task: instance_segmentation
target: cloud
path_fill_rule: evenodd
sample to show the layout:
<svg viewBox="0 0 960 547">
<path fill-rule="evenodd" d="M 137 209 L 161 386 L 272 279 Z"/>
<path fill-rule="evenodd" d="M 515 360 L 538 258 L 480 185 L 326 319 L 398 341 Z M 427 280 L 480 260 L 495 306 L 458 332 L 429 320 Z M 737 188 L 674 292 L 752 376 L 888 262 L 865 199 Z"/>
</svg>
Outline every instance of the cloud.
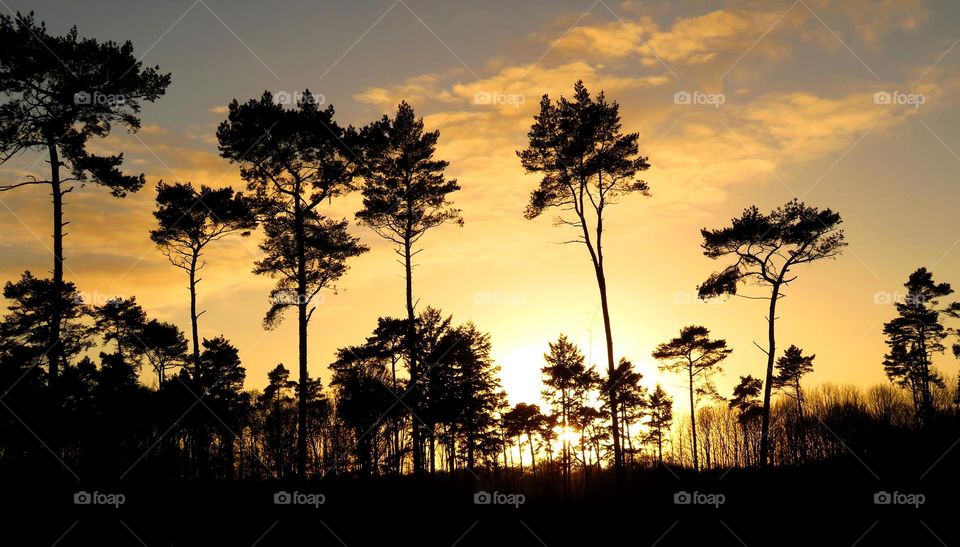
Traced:
<svg viewBox="0 0 960 547">
<path fill-rule="evenodd" d="M 824 34 L 815 41 L 831 40 L 830 47 L 843 46 L 815 17 L 854 19 L 858 35 L 868 41 L 898 29 L 911 30 L 924 16 L 912 1 L 890 13 L 857 1 L 863 17 L 851 17 L 848 9 L 814 2 L 810 11 L 799 4 L 789 11 L 736 1 L 734 7 L 678 18 L 663 27 L 647 15 L 615 21 L 588 21 L 546 42 L 550 50 L 538 63 L 497 64 L 490 75 L 474 81 L 460 69 L 411 77 L 396 85 L 372 88 L 356 94 L 355 99 L 391 109 L 402 97 L 428 112 L 427 126 L 441 130 L 440 153 L 451 162 L 451 172 L 465 181 L 487 181 L 480 189 L 470 190 L 471 198 L 492 204 L 478 220 L 494 220 L 517 212 L 501 205 L 525 201 L 524 190 L 529 184 L 516 160 L 515 151 L 522 146 L 541 94 L 570 95 L 573 82 L 582 78 L 593 93 L 602 89 L 621 102 L 624 128 L 641 133 L 641 151 L 650 154 L 654 167 L 648 174 L 656 194 L 654 219 L 666 222 L 685 222 L 701 208 L 723 201 L 734 186 L 778 179 L 777 171 L 820 158 L 840 156 L 868 131 L 881 131 L 901 124 L 916 114 L 916 110 L 874 104 L 874 92 L 908 87 L 902 83 L 857 80 L 869 76 L 860 72 L 837 82 L 830 88 L 792 88 L 764 76 L 763 67 L 744 62 L 739 69 L 751 82 L 728 87 L 720 77 L 744 52 L 769 59 L 788 59 L 794 46 L 811 37 L 811 31 Z M 722 108 L 673 104 L 672 94 L 687 85 L 726 96 Z M 910 91 L 925 95 L 928 106 L 942 101 L 951 85 L 932 80 Z M 672 65 L 683 75 L 679 81 L 669 72 Z"/>
<path fill-rule="evenodd" d="M 642 65 L 652 67 L 664 62 L 670 65 L 695 65 L 712 61 L 724 52 L 744 52 L 776 22 L 780 14 L 772 11 L 756 12 L 729 10 L 718 10 L 703 15 L 680 18 L 669 29 L 663 29 L 650 17 L 642 16 L 636 20 L 620 20 L 591 25 L 579 26 L 549 43 L 559 55 L 581 57 L 585 55 L 597 59 L 618 60 L 639 58 Z"/>
</svg>

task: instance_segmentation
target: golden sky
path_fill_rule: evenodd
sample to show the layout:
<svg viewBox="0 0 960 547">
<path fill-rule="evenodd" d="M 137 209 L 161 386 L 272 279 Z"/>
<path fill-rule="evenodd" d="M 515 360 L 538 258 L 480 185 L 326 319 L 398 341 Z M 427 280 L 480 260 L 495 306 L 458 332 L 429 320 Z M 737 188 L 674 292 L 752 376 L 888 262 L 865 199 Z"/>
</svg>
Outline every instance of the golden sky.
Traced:
<svg viewBox="0 0 960 547">
<path fill-rule="evenodd" d="M 91 185 L 68 196 L 67 275 L 91 301 L 134 294 L 151 315 L 188 327 L 186 280 L 149 242 L 156 180 L 242 186 L 237 169 L 218 156 L 214 132 L 230 99 L 308 88 L 336 106 L 341 123 L 369 123 L 406 98 L 440 135 L 439 154 L 463 188 L 454 199 L 463 212 L 466 227 L 442 227 L 425 236 L 413 283 L 419 309 L 431 304 L 490 333 L 511 402 L 538 400 L 541 356 L 548 342 L 566 332 L 595 364 L 604 362 L 603 327 L 592 269 L 582 246 L 559 244 L 572 236 L 545 217 L 529 222 L 521 215 L 537 177 L 524 175 L 517 157 L 541 95 L 569 94 L 576 79 L 620 102 L 624 129 L 641 133 L 640 148 L 654 166 L 646 174 L 653 197 L 627 197 L 609 211 L 605 244 L 615 352 L 638 363 L 651 385 L 659 376 L 649 352 L 689 324 L 703 324 L 735 348 L 717 385 L 727 395 L 741 374 L 761 375 L 766 357 L 751 343 L 765 340 L 765 302 L 740 299 L 708 303 L 696 301 L 695 286 L 721 265 L 701 255 L 699 228 L 720 227 L 753 203 L 766 211 L 795 197 L 842 213 L 849 246 L 840 259 L 802 267 L 779 309 L 778 345 L 796 344 L 818 356 L 809 382 L 872 384 L 883 380 L 881 324 L 894 314 L 891 304 L 911 270 L 927 265 L 938 280 L 960 284 L 960 224 L 957 220 L 960 119 L 957 108 L 960 6 L 952 2 L 847 0 L 687 2 L 591 1 L 470 3 L 402 0 L 379 2 L 289 3 L 267 12 L 261 2 L 171 2 L 138 10 L 122 2 L 102 2 L 112 13 L 109 23 L 85 8 L 62 2 L 10 2 L 12 9 L 35 9 L 55 33 L 77 23 L 82 34 L 104 39 L 132 39 L 146 62 L 174 72 L 169 95 L 143 110 L 143 131 L 97 143 L 97 150 L 125 152 L 128 169 L 146 172 L 150 184 L 138 194 L 119 201 Z M 260 327 L 272 281 L 249 273 L 258 252 L 255 237 L 224 242 L 209 250 L 200 288 L 201 336 L 225 335 L 240 348 L 250 387 L 262 387 L 275 363 L 296 364 L 295 320 L 267 333 Z M 310 325 L 310 373 L 324 377 L 336 348 L 361 342 L 381 316 L 403 314 L 403 272 L 389 246 L 354 223 L 353 231 L 373 250 L 352 262 L 336 293 L 326 291 Z M 29 188 L 0 195 L 0 277 L 14 280 L 23 269 L 46 273 L 50 269 L 49 197 Z M 28 154 L 0 169 L 0 176 L 13 179 L 46 166 L 41 155 Z M 356 195 L 333 203 L 324 213 L 351 219 L 360 202 Z M 937 364 L 952 377 L 957 363 L 944 355 Z M 682 388 L 680 378 L 659 378 L 677 395 Z"/>
</svg>

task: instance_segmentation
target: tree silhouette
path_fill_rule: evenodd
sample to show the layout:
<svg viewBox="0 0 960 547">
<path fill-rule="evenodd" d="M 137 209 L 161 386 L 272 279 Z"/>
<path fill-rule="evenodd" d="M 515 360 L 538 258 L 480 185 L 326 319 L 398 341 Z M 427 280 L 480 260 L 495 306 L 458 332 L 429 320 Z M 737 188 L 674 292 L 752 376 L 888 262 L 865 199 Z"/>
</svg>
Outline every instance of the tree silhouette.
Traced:
<svg viewBox="0 0 960 547">
<path fill-rule="evenodd" d="M 649 438 L 656 442 L 658 462 L 663 463 L 662 449 L 665 433 L 669 431 L 672 423 L 673 417 L 672 411 L 673 405 L 673 400 L 658 383 L 655 389 L 651 394 L 648 401 L 650 434 Z"/>
<path fill-rule="evenodd" d="M 409 356 L 407 345 L 408 329 L 406 320 L 391 318 L 378 318 L 378 324 L 371 338 L 366 343 L 374 346 L 377 353 L 381 358 L 389 362 L 390 380 L 392 392 L 398 395 L 401 391 L 401 379 L 397 373 L 397 367 L 405 353 Z M 406 408 L 402 405 L 396 405 L 389 416 L 391 424 L 392 442 L 391 466 L 393 473 L 398 474 L 402 473 L 404 451 L 401 444 L 401 438 Z"/>
<path fill-rule="evenodd" d="M 159 391 L 163 389 L 167 371 L 171 369 L 184 366 L 187 361 L 187 341 L 182 331 L 174 324 L 153 319 L 144 324 L 138 338 L 142 345 L 143 353 L 151 366 L 157 374 Z"/>
<path fill-rule="evenodd" d="M 583 405 L 588 393 L 600 383 L 599 376 L 592 367 L 587 367 L 583 355 L 577 347 L 561 334 L 556 341 L 548 344 L 549 352 L 543 355 L 547 365 L 541 369 L 543 383 L 547 389 L 542 394 L 544 398 L 551 406 L 554 413 L 558 417 L 557 424 L 560 428 L 560 435 L 563 446 L 563 459 L 562 464 L 565 492 L 569 495 L 570 485 L 570 437 L 573 432 L 571 426 L 574 422 L 575 412 Z"/>
<path fill-rule="evenodd" d="M 346 233 L 346 223 L 324 219 L 316 209 L 325 200 L 345 194 L 353 189 L 356 157 L 347 143 L 356 141 L 356 132 L 351 128 L 343 129 L 334 120 L 333 106 L 321 110 L 307 89 L 294 109 L 284 109 L 267 90 L 260 98 L 241 104 L 235 100 L 230 103 L 228 117 L 219 127 L 217 133 L 221 155 L 241 165 L 241 175 L 261 205 L 267 239 L 263 246 L 269 257 L 258 263 L 255 272 L 269 274 L 279 280 L 272 294 L 273 304 L 264 322 L 268 326 L 275 325 L 281 311 L 289 307 L 297 307 L 298 322 L 299 386 L 305 387 L 308 379 L 307 330 L 312 300 L 321 289 L 344 273 L 346 259 L 367 250 Z M 306 476 L 307 456 L 307 392 L 301 388 L 298 397 L 297 470 L 300 477 Z"/>
<path fill-rule="evenodd" d="M 884 357 L 884 370 L 892 381 L 910 390 L 915 407 L 914 418 L 917 426 L 923 426 L 931 417 L 933 410 L 933 401 L 929 384 L 944 387 L 943 378 L 931 368 L 931 355 L 945 351 L 944 340 L 950 333 L 942 323 L 942 314 L 953 315 L 960 305 L 953 303 L 941 305 L 940 300 L 954 292 L 949 283 L 938 283 L 933 280 L 932 273 L 922 267 L 911 273 L 905 285 L 907 293 L 903 301 L 893 303 L 899 316 L 884 324 L 883 332 L 890 350 Z"/>
<path fill-rule="evenodd" d="M 750 453 L 749 432 L 752 423 L 762 416 L 763 409 L 759 402 L 759 398 L 762 388 L 762 381 L 750 375 L 740 377 L 740 383 L 734 387 L 733 395 L 728 404 L 731 409 L 735 409 L 737 413 L 737 420 L 742 429 L 745 460 Z"/>
<path fill-rule="evenodd" d="M 336 389 L 336 404 L 337 414 L 353 432 L 358 471 L 362 474 L 368 475 L 376 473 L 376 462 L 373 455 L 373 448 L 377 441 L 383 418 L 390 410 L 395 399 L 386 386 L 389 377 L 384 363 L 371 347 L 351 347 L 338 350 L 337 360 L 329 366 L 334 372 L 330 385 Z"/>
<path fill-rule="evenodd" d="M 424 133 L 423 118 L 417 118 L 412 107 L 404 101 L 400 103 L 393 119 L 387 116 L 363 128 L 360 133 L 364 183 L 362 189 L 363 207 L 356 215 L 360 223 L 370 228 L 381 237 L 396 245 L 395 252 L 402 257 L 404 267 L 407 322 L 407 349 L 411 379 L 416 385 L 419 375 L 415 337 L 415 310 L 412 281 L 413 257 L 423 249 L 415 250 L 416 244 L 428 230 L 448 223 L 464 225 L 459 210 L 451 206 L 448 195 L 460 189 L 456 180 L 447 180 L 443 173 L 449 162 L 434 159 L 439 131 Z M 413 464 L 415 473 L 423 472 L 423 450 L 419 425 L 415 420 L 413 426 Z M 418 391 L 414 389 L 409 404 L 415 414 L 419 406 Z"/>
<path fill-rule="evenodd" d="M 411 413 L 411 425 L 415 421 L 426 429 L 429 439 L 429 471 L 435 473 L 437 430 L 438 426 L 453 423 L 455 411 L 449 386 L 455 375 L 455 368 L 446 358 L 444 351 L 456 347 L 448 344 L 445 349 L 441 349 L 441 342 L 451 340 L 447 335 L 455 329 L 452 322 L 452 316 L 444 316 L 439 309 L 427 306 L 418 316 L 416 322 L 418 361 L 424 363 L 424 370 L 415 384 L 411 377 L 404 393 L 409 394 L 415 390 L 419 391 L 422 399 L 420 413 Z M 456 439 L 448 435 L 447 444 L 451 451 Z M 448 458 L 448 466 L 455 464 L 454 458 Z M 451 427 L 449 434 L 454 436 L 455 432 Z"/>
<path fill-rule="evenodd" d="M 769 420 L 776 348 L 775 326 L 777 301 L 782 297 L 781 290 L 797 278 L 790 270 L 795 266 L 838 256 L 846 244 L 843 231 L 839 227 L 842 221 L 840 215 L 828 209 L 819 210 L 795 199 L 767 214 L 762 214 L 756 206 L 745 209 L 741 217 L 733 219 L 730 226 L 714 230 L 702 229 L 704 255 L 713 259 L 730 256 L 737 260 L 721 271 L 714 273 L 698 287 L 699 297 L 703 299 L 725 295 L 737 295 L 738 284 L 749 283 L 769 286 L 768 334 L 767 361 L 761 434 L 761 465 L 766 466 L 769 460 Z"/>
<path fill-rule="evenodd" d="M 534 434 L 539 432 L 543 427 L 545 420 L 538 405 L 520 402 L 502 415 L 509 434 L 516 437 L 525 436 L 528 443 L 531 460 L 531 473 L 536 477 L 536 453 L 534 439 Z M 518 447 L 521 451 L 520 465 L 522 470 L 522 442 Z"/>
<path fill-rule="evenodd" d="M 532 193 L 524 215 L 528 219 L 536 218 L 549 208 L 557 208 L 562 212 L 556 220 L 557 224 L 574 228 L 579 235 L 574 241 L 585 245 L 590 256 L 599 289 L 606 341 L 608 377 L 614 376 L 615 365 L 602 242 L 605 210 L 621 197 L 635 192 L 648 196 L 648 184 L 635 176 L 650 167 L 646 157 L 638 155 L 638 133 L 622 134 L 618 102 L 608 102 L 603 91 L 592 98 L 581 80 L 575 84 L 573 101 L 562 97 L 554 103 L 546 94 L 541 98 L 540 109 L 528 134 L 529 144 L 527 148 L 517 152 L 525 171 L 542 175 L 539 187 Z M 622 457 L 616 394 L 611 393 L 610 410 L 615 467 L 619 483 L 622 479 Z"/>
<path fill-rule="evenodd" d="M 803 396 L 801 382 L 804 375 L 813 371 L 813 362 L 815 355 L 804 356 L 801 349 L 792 344 L 777 361 L 777 375 L 773 377 L 774 387 L 783 390 L 796 401 L 798 416 L 802 418 L 803 414 Z"/>
<path fill-rule="evenodd" d="M 752 375 L 740 376 L 740 383 L 734 387 L 733 395 L 729 402 L 729 407 L 733 409 L 737 410 L 738 421 L 742 424 L 748 423 L 760 416 L 762 412 L 762 408 L 759 402 L 759 396 L 762 389 L 762 380 L 755 378 Z"/>
<path fill-rule="evenodd" d="M 142 342 L 138 339 L 142 336 L 143 329 L 147 321 L 146 313 L 136 301 L 135 297 L 128 298 L 113 298 L 93 310 L 93 315 L 95 319 L 95 327 L 106 343 L 112 342 L 116 344 L 116 354 L 122 360 L 128 360 L 132 364 L 137 364 L 143 352 Z"/>
<path fill-rule="evenodd" d="M 36 278 L 27 270 L 16 283 L 7 282 L 3 289 L 3 296 L 7 301 L 8 314 L 3 321 L 3 340 L 5 344 L 14 344 L 26 352 L 27 361 L 33 366 L 40 364 L 35 360 L 47 358 L 50 350 L 51 331 L 57 329 L 54 309 L 60 310 L 59 319 L 61 367 L 65 367 L 69 360 L 91 346 L 91 328 L 82 321 L 89 311 L 72 283 L 66 282 L 60 285 L 50 279 Z M 46 378 L 49 388 L 53 388 L 51 376 L 49 372 Z"/>
<path fill-rule="evenodd" d="M 273 463 L 273 467 L 281 477 L 286 477 L 294 472 L 294 466 L 290 459 L 291 449 L 295 444 L 295 428 L 291 426 L 296 413 L 293 408 L 294 400 L 293 394 L 297 383 L 290 380 L 290 372 L 281 362 L 267 374 L 268 384 L 261 395 L 257 398 L 256 404 L 265 415 L 264 426 L 264 439 L 265 449 Z"/>
<path fill-rule="evenodd" d="M 211 339 L 204 339 L 202 343 L 201 366 L 193 371 L 190 383 L 195 395 L 202 398 L 208 412 L 201 413 L 199 443 L 209 443 L 209 431 L 218 442 L 212 444 L 221 450 L 214 460 L 222 476 L 233 479 L 234 471 L 234 446 L 243 418 L 249 411 L 251 403 L 250 393 L 244 392 L 245 369 L 242 365 L 237 348 L 222 336 Z M 201 473 L 205 472 L 208 464 L 206 454 L 213 446 L 200 445 L 196 448 L 201 455 Z"/>
<path fill-rule="evenodd" d="M 720 364 L 733 350 L 728 348 L 725 340 L 719 339 L 714 340 L 709 337 L 709 330 L 705 327 L 693 325 L 681 328 L 680 336 L 672 339 L 668 342 L 660 344 L 652 354 L 654 358 L 663 362 L 660 366 L 660 370 L 677 373 L 686 373 L 689 384 L 689 397 L 691 421 L 692 459 L 694 469 L 699 469 L 698 460 L 696 417 L 696 395 L 715 393 L 710 377 L 714 373 L 721 371 Z"/>
<path fill-rule="evenodd" d="M 158 73 L 158 67 L 145 68 L 134 54 L 132 43 L 100 42 L 79 36 L 75 26 L 62 37 L 48 34 L 45 24 L 36 22 L 32 12 L 26 15 L 18 13 L 14 16 L 0 15 L 0 95 L 8 98 L 0 107 L 0 165 L 27 151 L 46 152 L 50 166 L 50 179 L 44 180 L 31 175 L 17 181 L 0 183 L 0 192 L 36 185 L 49 187 L 53 206 L 53 283 L 56 294 L 66 291 L 63 278 L 64 196 L 75 189 L 69 182 L 89 182 L 108 188 L 112 195 L 119 198 L 142 187 L 144 175 L 125 175 L 120 171 L 123 155 L 97 156 L 87 149 L 89 140 L 108 136 L 116 125 L 135 132 L 140 126 L 139 112 L 143 101 L 152 102 L 163 95 L 171 76 Z M 54 300 L 50 309 L 48 350 L 49 380 L 55 403 L 58 368 L 63 365 L 64 350 L 61 329 L 67 311 L 60 300 Z M 61 167 L 70 168 L 71 176 L 61 179 Z"/>
<path fill-rule="evenodd" d="M 197 284 L 202 280 L 197 278 L 197 273 L 206 263 L 201 261 L 204 249 L 208 244 L 233 234 L 248 235 L 256 226 L 253 204 L 248 198 L 228 187 L 217 189 L 201 186 L 199 191 L 190 183 L 167 184 L 160 181 L 157 186 L 157 207 L 153 214 L 159 225 L 149 233 L 152 241 L 161 249 L 172 265 L 187 272 L 189 284 L 193 367 L 198 369 L 200 365 L 200 345 L 198 319 L 203 312 L 197 312 Z"/>
<path fill-rule="evenodd" d="M 627 459 L 633 464 L 637 450 L 633 444 L 633 437 L 630 426 L 643 418 L 647 401 L 647 390 L 641 383 L 644 375 L 636 370 L 631 362 L 625 358 L 621 358 L 613 376 L 605 378 L 605 384 L 600 394 L 605 406 L 609 411 L 610 393 L 615 391 L 619 409 L 619 420 L 623 427 L 623 436 L 626 440 L 626 446 L 624 452 L 628 455 Z"/>
<path fill-rule="evenodd" d="M 470 322 L 447 333 L 439 342 L 434 352 L 425 355 L 425 362 L 434 370 L 450 370 L 443 382 L 433 382 L 430 387 L 444 389 L 443 399 L 449 401 L 452 409 L 447 424 L 451 436 L 459 437 L 460 452 L 464 455 L 466 468 L 471 470 L 475 467 L 478 454 L 490 452 L 489 445 L 497 443 L 496 430 L 500 411 L 506 406 L 499 376 L 499 367 L 495 365 L 490 354 L 491 348 L 489 335 L 481 332 Z M 446 363 L 449 367 L 439 367 L 437 363 Z M 451 449 L 451 455 L 455 455 L 457 451 Z"/>
</svg>

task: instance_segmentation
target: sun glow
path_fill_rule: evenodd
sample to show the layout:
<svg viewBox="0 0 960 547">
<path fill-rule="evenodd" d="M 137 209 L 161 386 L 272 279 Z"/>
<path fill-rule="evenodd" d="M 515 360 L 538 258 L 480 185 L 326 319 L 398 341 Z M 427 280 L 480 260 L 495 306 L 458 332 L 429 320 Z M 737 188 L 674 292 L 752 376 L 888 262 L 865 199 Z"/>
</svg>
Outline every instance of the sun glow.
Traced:
<svg viewBox="0 0 960 547">
<path fill-rule="evenodd" d="M 576 445 L 580 439 L 580 432 L 568 426 L 567 427 L 559 426 L 554 429 L 557 434 L 557 444 L 562 446 L 563 444 Z"/>
</svg>

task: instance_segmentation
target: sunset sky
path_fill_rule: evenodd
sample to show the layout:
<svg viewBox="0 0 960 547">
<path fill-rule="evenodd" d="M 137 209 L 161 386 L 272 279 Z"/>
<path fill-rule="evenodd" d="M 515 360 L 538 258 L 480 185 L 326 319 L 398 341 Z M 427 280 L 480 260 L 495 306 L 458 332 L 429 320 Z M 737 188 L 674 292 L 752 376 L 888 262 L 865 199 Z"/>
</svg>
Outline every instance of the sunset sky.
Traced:
<svg viewBox="0 0 960 547">
<path fill-rule="evenodd" d="M 121 201 L 92 185 L 67 196 L 66 276 L 92 302 L 133 294 L 151 315 L 189 329 L 187 279 L 149 241 L 156 180 L 243 187 L 237 168 L 218 156 L 215 133 L 230 100 L 308 88 L 335 106 L 340 123 L 362 125 L 392 111 L 405 98 L 440 136 L 439 154 L 463 189 L 454 196 L 466 226 L 438 228 L 424 238 L 413 283 L 419 310 L 430 304 L 489 333 L 511 403 L 539 400 L 540 369 L 547 342 L 566 332 L 598 366 L 605 363 L 602 320 L 593 272 L 583 247 L 559 244 L 573 235 L 544 217 L 525 221 L 522 210 L 538 179 L 524 174 L 517 157 L 541 95 L 570 94 L 576 79 L 620 102 L 624 130 L 640 132 L 640 150 L 650 158 L 651 197 L 627 197 L 609 211 L 605 244 L 615 352 L 636 362 L 650 384 L 659 380 L 651 350 L 689 324 L 703 324 L 735 348 L 717 384 L 727 396 L 741 374 L 761 375 L 766 357 L 751 342 L 765 343 L 765 302 L 744 299 L 707 303 L 696 301 L 696 285 L 724 265 L 701 255 L 699 228 L 722 226 L 752 203 L 767 211 L 793 198 L 841 212 L 849 245 L 841 258 L 802 267 L 779 309 L 778 345 L 795 344 L 818 356 L 808 382 L 873 384 L 884 380 L 882 324 L 895 314 L 889 300 L 902 292 L 907 275 L 921 265 L 932 270 L 936 279 L 960 285 L 960 184 L 955 174 L 960 170 L 960 3 L 904 0 L 668 2 L 597 0 L 504 1 L 352 0 L 270 2 L 242 0 L 92 1 L 0 0 L 4 12 L 33 9 L 55 35 L 76 24 L 82 36 L 134 42 L 138 57 L 172 74 L 173 82 L 164 98 L 144 108 L 140 134 L 119 134 L 94 146 L 101 151 L 124 151 L 127 170 L 147 173 L 148 187 Z M 256 236 L 211 247 L 200 285 L 201 336 L 226 335 L 240 350 L 250 388 L 261 388 L 271 367 L 296 364 L 296 322 L 292 314 L 273 332 L 261 328 L 272 280 L 249 273 L 258 253 Z M 354 222 L 352 230 L 371 248 L 324 299 L 310 325 L 310 371 L 326 379 L 335 348 L 362 342 L 380 317 L 403 315 L 403 277 L 390 246 Z M 0 195 L 0 280 L 15 280 L 26 268 L 40 275 L 51 269 L 49 196 L 30 186 Z M 38 151 L 0 167 L 4 181 L 48 168 Z M 325 214 L 353 219 L 360 198 L 353 196 L 326 205 Z M 958 363 L 947 355 L 936 358 L 941 370 L 954 378 Z M 659 377 L 674 394 L 682 393 L 681 378 Z M 677 104 L 678 92 L 711 104 Z M 878 91 L 904 104 L 877 104 Z"/>
</svg>

